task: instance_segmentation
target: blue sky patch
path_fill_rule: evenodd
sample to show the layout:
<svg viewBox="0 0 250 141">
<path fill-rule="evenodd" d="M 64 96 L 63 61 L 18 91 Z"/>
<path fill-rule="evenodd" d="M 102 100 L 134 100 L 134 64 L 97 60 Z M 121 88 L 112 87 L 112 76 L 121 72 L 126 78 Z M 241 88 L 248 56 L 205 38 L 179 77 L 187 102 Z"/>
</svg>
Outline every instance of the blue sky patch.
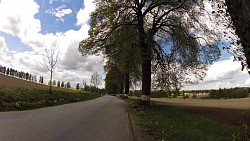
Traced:
<svg viewBox="0 0 250 141">
<path fill-rule="evenodd" d="M 6 45 L 7 45 L 9 50 L 12 51 L 23 52 L 28 51 L 32 51 L 32 48 L 22 43 L 19 37 L 13 36 L 10 34 L 5 33 L 0 31 L 0 36 L 3 36 L 5 39 Z"/>
<path fill-rule="evenodd" d="M 81 28 L 75 24 L 77 21 L 76 16 L 78 12 L 83 6 L 83 1 L 79 0 L 63 0 L 61 1 L 57 0 L 53 0 L 52 5 L 49 1 L 45 0 L 43 1 L 39 0 L 36 0 L 40 7 L 39 11 L 40 12 L 35 15 L 35 18 L 39 19 L 41 23 L 41 33 L 44 34 L 61 32 L 65 32 L 69 30 L 78 30 Z M 71 10 L 70 14 L 65 14 L 65 15 L 61 17 L 51 13 L 54 12 L 63 12 L 61 11 L 66 9 Z"/>
</svg>

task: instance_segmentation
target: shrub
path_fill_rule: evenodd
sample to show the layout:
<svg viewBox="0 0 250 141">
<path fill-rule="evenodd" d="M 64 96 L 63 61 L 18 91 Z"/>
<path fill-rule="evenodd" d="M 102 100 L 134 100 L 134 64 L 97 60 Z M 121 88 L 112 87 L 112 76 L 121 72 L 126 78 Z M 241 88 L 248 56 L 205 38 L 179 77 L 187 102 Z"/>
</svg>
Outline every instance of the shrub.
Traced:
<svg viewBox="0 0 250 141">
<path fill-rule="evenodd" d="M 196 94 L 193 94 L 192 97 L 193 98 L 195 99 L 197 96 Z"/>
<path fill-rule="evenodd" d="M 153 98 L 159 98 L 164 97 L 168 97 L 167 93 L 161 90 L 159 91 L 152 91 L 150 96 Z"/>
<path fill-rule="evenodd" d="M 187 94 L 185 95 L 184 93 L 183 98 L 184 99 L 190 98 L 189 97 L 189 95 Z"/>
<path fill-rule="evenodd" d="M 233 141 L 250 141 L 250 127 L 248 125 L 244 124 L 243 124 L 238 132 L 237 132 L 232 135 L 233 139 Z"/>
</svg>

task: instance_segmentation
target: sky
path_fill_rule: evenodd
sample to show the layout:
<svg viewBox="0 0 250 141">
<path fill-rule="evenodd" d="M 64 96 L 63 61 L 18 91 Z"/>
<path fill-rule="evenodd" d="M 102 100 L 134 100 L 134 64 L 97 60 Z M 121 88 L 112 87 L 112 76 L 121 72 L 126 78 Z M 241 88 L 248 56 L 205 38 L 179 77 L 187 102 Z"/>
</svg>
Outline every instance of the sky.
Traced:
<svg viewBox="0 0 250 141">
<path fill-rule="evenodd" d="M 53 42 L 57 42 L 60 53 L 60 60 L 53 74 L 53 80 L 68 82 L 68 80 L 74 88 L 76 83 L 82 83 L 82 79 L 86 81 L 89 86 L 90 82 L 90 78 L 93 73 L 98 72 L 104 79 L 105 73 L 103 68 L 104 62 L 102 56 L 82 56 L 78 51 L 78 46 L 80 41 L 88 37 L 89 23 L 89 14 L 95 9 L 94 0 L 0 0 L 0 65 L 13 68 L 22 71 L 29 72 L 34 75 L 40 76 L 44 76 L 44 81 L 46 84 L 49 80 L 49 73 L 43 64 L 43 54 L 46 47 L 50 47 Z M 233 62 L 233 58 L 226 51 L 222 50 L 222 55 L 220 60 L 219 60 L 209 67 L 207 74 L 203 81 L 196 85 L 185 85 L 184 89 L 212 89 L 248 86 L 250 85 L 250 78 L 247 71 L 241 71 L 241 66 L 239 62 Z M 100 87 L 104 86 L 103 82 Z"/>
</svg>

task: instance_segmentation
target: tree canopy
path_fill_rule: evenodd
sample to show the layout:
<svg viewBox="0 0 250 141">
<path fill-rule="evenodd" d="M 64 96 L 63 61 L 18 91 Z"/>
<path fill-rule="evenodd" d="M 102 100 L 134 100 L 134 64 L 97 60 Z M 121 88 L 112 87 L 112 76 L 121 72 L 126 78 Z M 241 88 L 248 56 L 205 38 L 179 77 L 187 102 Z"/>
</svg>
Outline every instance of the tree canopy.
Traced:
<svg viewBox="0 0 250 141">
<path fill-rule="evenodd" d="M 207 66 L 219 58 L 220 52 L 218 46 L 219 40 L 219 36 L 209 28 L 203 18 L 206 14 L 202 0 L 171 0 L 167 1 L 163 0 L 128 0 L 124 1 L 120 0 L 95 0 L 96 9 L 91 15 L 91 27 L 89 31 L 89 37 L 80 42 L 79 47 L 79 51 L 84 55 L 102 53 L 108 56 L 116 54 L 115 49 L 120 50 L 120 48 L 125 47 L 127 51 L 131 51 L 136 54 L 142 73 L 142 100 L 149 101 L 149 98 L 151 86 L 151 75 L 155 76 L 158 84 L 169 83 L 163 86 L 172 89 L 176 84 L 180 84 L 184 82 L 196 82 L 204 77 Z M 126 31 L 124 34 L 124 28 L 131 32 L 131 36 L 127 36 Z M 123 42 L 128 45 L 122 46 Z M 133 40 L 129 39 L 133 36 Z"/>
<path fill-rule="evenodd" d="M 208 0 L 211 2 L 213 9 L 213 13 L 216 17 L 217 25 L 219 28 L 219 30 L 223 32 L 225 41 L 228 43 L 224 45 L 224 49 L 228 50 L 228 52 L 234 56 L 234 61 L 240 61 L 242 66 L 242 70 L 247 69 L 250 74 L 249 68 L 250 70 L 250 40 L 249 38 L 250 34 L 249 29 L 250 31 L 250 16 L 249 12 L 250 6 L 250 1 L 246 0 Z"/>
</svg>

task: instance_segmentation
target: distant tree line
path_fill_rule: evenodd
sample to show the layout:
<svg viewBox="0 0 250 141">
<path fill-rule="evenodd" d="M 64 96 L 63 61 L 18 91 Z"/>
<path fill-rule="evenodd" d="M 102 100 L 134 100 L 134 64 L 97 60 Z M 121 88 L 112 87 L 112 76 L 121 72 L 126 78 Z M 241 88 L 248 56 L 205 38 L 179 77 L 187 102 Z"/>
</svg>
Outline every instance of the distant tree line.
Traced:
<svg viewBox="0 0 250 141">
<path fill-rule="evenodd" d="M 205 94 L 203 98 L 217 99 L 226 98 L 224 99 L 239 98 L 243 98 L 248 97 L 250 92 L 250 88 L 246 87 L 247 88 L 243 87 L 240 88 L 238 87 L 234 88 L 223 88 L 207 90 L 191 90 L 173 91 L 169 91 L 157 90 L 151 91 L 151 97 L 156 98 L 174 97 L 183 96 L 184 100 L 185 98 L 189 98 L 189 96 L 192 96 L 192 98 L 196 98 L 197 95 L 201 94 Z M 129 92 L 129 95 L 136 96 L 141 96 L 142 92 L 141 90 L 135 90 Z"/>
<path fill-rule="evenodd" d="M 29 81 L 33 82 L 37 82 L 37 76 L 35 75 L 33 75 L 27 72 L 21 71 L 19 71 L 15 69 L 6 67 L 7 66 L 1 66 L 0 64 L 0 73 L 10 76 L 18 78 Z M 43 76 L 40 76 L 39 79 L 39 83 L 43 83 Z"/>
<path fill-rule="evenodd" d="M 50 84 L 54 86 L 68 89 L 72 87 L 71 86 L 70 82 L 65 83 L 64 81 L 58 81 L 54 80 L 51 82 L 50 80 L 48 83 L 49 86 Z"/>
<path fill-rule="evenodd" d="M 235 87 L 237 88 L 224 89 L 226 88 L 222 89 L 221 88 L 217 90 L 210 90 L 209 93 L 209 98 L 219 99 L 222 98 L 230 99 L 231 98 L 243 98 L 248 97 L 249 89 L 250 88 L 241 88 Z"/>
</svg>

